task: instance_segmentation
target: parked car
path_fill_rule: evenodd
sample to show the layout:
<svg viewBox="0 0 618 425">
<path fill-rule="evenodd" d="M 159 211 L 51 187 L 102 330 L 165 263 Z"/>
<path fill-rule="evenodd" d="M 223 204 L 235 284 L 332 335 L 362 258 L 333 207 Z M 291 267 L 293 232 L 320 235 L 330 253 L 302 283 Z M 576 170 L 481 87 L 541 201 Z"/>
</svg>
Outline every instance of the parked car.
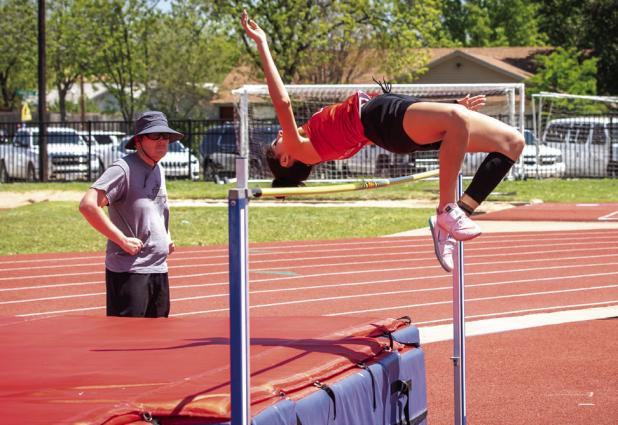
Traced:
<svg viewBox="0 0 618 425">
<path fill-rule="evenodd" d="M 562 152 L 566 168 L 566 175 L 578 177 L 593 177 L 618 176 L 618 117 L 571 117 L 556 119 L 549 121 L 543 132 L 542 139 L 547 146 L 558 149 Z"/>
<path fill-rule="evenodd" d="M 9 138 L 5 129 L 1 128 L 0 129 L 0 144 L 5 144 L 9 143 Z"/>
<path fill-rule="evenodd" d="M 238 150 L 236 140 L 236 128 L 233 122 L 224 122 L 208 129 L 205 133 L 200 146 L 200 154 L 204 179 L 207 181 L 214 181 L 235 175 L 235 159 L 238 155 Z"/>
<path fill-rule="evenodd" d="M 536 138 L 533 132 L 528 129 L 524 130 L 525 145 L 521 156 L 521 160 L 514 165 L 511 174 L 514 178 L 521 179 L 529 178 L 562 177 L 565 175 L 565 165 L 561 151 L 557 149 L 547 146 Z M 473 176 L 488 153 L 467 153 L 462 168 L 462 173 L 467 176 Z"/>
<path fill-rule="evenodd" d="M 190 153 L 189 149 L 179 141 L 174 141 L 169 144 L 168 152 L 159 163 L 164 167 L 166 178 L 189 178 L 193 180 L 199 180 L 200 176 L 200 171 L 199 162 L 196 156 Z M 112 148 L 113 156 L 113 162 L 135 151 L 126 149 L 126 145 L 128 141 L 132 136 L 126 136 L 120 140 L 119 145 Z"/>
<path fill-rule="evenodd" d="M 121 139 L 126 136 L 124 133 L 117 131 L 110 131 L 95 130 L 91 131 L 83 131 L 78 133 L 91 145 L 91 152 L 96 155 L 99 160 L 100 166 L 104 171 L 114 160 L 113 147 L 119 145 Z"/>
<path fill-rule="evenodd" d="M 102 171 L 95 155 L 89 155 L 88 146 L 81 136 L 73 128 L 55 127 L 48 127 L 47 132 L 48 172 L 48 180 L 90 180 L 100 175 Z M 11 144 L 0 145 L 0 182 L 6 182 L 14 179 L 18 180 L 35 181 L 39 176 L 39 128 L 25 127 L 17 130 Z"/>
<path fill-rule="evenodd" d="M 366 146 L 352 157 L 341 162 L 348 172 L 350 176 L 377 177 L 396 177 L 433 170 L 439 168 L 438 151 L 419 151 L 408 154 L 396 154 L 374 144 L 371 144 Z"/>
<path fill-rule="evenodd" d="M 235 161 L 239 153 L 239 148 L 237 142 L 237 126 L 232 122 L 225 122 L 207 129 L 200 145 L 200 152 L 203 173 L 205 181 L 216 181 L 235 176 Z M 276 137 L 281 128 L 270 121 L 265 123 L 257 123 L 249 130 L 249 172 L 250 178 L 269 178 L 270 174 L 264 158 L 264 147 L 272 142 Z"/>
<path fill-rule="evenodd" d="M 525 146 L 522 155 L 521 163 L 514 169 L 518 170 L 520 176 L 524 178 L 536 178 L 555 177 L 560 178 L 565 176 L 566 167 L 562 153 L 559 149 L 553 148 L 542 142 L 541 143 L 531 130 L 524 130 Z"/>
</svg>

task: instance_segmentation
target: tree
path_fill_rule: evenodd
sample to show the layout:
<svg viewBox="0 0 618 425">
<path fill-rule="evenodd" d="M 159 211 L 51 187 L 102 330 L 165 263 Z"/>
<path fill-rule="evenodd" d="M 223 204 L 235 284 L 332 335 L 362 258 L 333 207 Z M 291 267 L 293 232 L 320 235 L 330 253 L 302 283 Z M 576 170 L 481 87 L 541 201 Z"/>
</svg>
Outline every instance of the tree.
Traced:
<svg viewBox="0 0 618 425">
<path fill-rule="evenodd" d="M 593 54 L 599 58 L 597 79 L 600 93 L 618 95 L 618 80 L 616 77 L 618 66 L 618 5 L 615 0 L 588 0 L 584 9 L 585 43 L 593 49 Z"/>
<path fill-rule="evenodd" d="M 157 23 L 149 34 L 147 65 L 149 70 L 144 103 L 150 108 L 160 110 L 171 116 L 182 118 L 193 117 L 203 117 L 208 102 L 214 93 L 212 84 L 220 83 L 238 61 L 240 47 L 239 43 L 228 36 L 226 26 L 216 21 L 210 9 L 200 0 L 177 0 L 172 3 L 170 13 L 157 15 Z"/>
<path fill-rule="evenodd" d="M 0 110 L 16 110 L 20 96 L 17 91 L 25 89 L 36 89 L 37 51 L 37 14 L 36 3 L 32 0 L 2 0 L 0 4 L 0 35 L 0 88 L 2 95 Z"/>
<path fill-rule="evenodd" d="M 575 47 L 566 49 L 561 47 L 554 52 L 546 56 L 540 55 L 535 58 L 540 63 L 540 67 L 535 75 L 527 81 L 528 86 L 531 93 L 543 91 L 581 95 L 596 95 L 596 76 L 598 59 L 596 58 L 581 60 L 581 55 Z"/>
<path fill-rule="evenodd" d="M 257 0 L 248 9 L 250 14 L 267 32 L 272 53 L 284 80 L 288 82 L 335 83 L 346 83 L 369 71 L 387 74 L 392 80 L 399 81 L 410 80 L 422 70 L 427 60 L 426 48 L 442 38 L 438 4 L 437 0 L 414 1 L 386 0 L 380 2 L 361 0 L 354 2 L 289 0 L 291 1 Z M 252 55 L 255 64 L 259 64 L 252 45 L 241 30 L 238 20 L 246 1 L 230 0 L 224 5 L 218 5 L 217 10 L 232 21 L 231 27 L 243 41 L 247 51 Z"/>
<path fill-rule="evenodd" d="M 540 29 L 538 15 L 539 5 L 533 0 L 444 0 L 443 5 L 443 13 L 445 26 L 453 40 L 467 47 L 512 46 L 535 46 L 544 45 L 547 41 L 547 37 Z"/>
<path fill-rule="evenodd" d="M 591 50 L 592 54 L 599 58 L 597 72 L 598 88 L 599 94 L 618 94 L 618 81 L 615 76 L 618 65 L 618 8 L 615 0 L 539 0 L 540 26 L 542 30 L 548 34 L 550 44 L 567 48 L 573 47 L 582 50 Z"/>
<path fill-rule="evenodd" d="M 48 72 L 52 75 L 50 79 L 58 91 L 59 101 L 59 110 L 62 122 L 66 121 L 66 96 L 78 78 L 86 73 L 89 59 L 92 52 L 92 45 L 84 29 L 90 25 L 87 19 L 84 0 L 56 0 L 49 3 L 49 17 L 47 21 L 47 54 Z"/>
<path fill-rule="evenodd" d="M 147 44 L 148 32 L 156 23 L 154 19 L 155 14 L 152 7 L 147 0 L 89 0 L 86 8 L 89 24 L 83 31 L 87 31 L 88 38 L 94 48 L 90 64 L 90 71 L 118 101 L 120 110 L 126 122 L 132 121 L 135 111 L 141 106 L 139 96 L 144 89 L 147 79 Z"/>
</svg>

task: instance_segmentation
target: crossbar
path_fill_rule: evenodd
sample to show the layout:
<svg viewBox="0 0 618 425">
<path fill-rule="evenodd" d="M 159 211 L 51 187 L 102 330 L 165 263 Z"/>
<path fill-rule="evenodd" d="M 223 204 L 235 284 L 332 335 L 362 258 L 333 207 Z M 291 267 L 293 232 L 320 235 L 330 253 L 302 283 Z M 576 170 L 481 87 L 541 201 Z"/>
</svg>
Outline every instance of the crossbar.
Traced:
<svg viewBox="0 0 618 425">
<path fill-rule="evenodd" d="M 256 188 L 250 189 L 252 197 L 256 198 L 267 197 L 276 197 L 324 194 L 373 189 L 435 177 L 440 174 L 438 169 L 400 177 L 386 179 L 364 180 L 356 182 L 331 185 L 327 185 L 304 187 L 278 188 Z"/>
</svg>

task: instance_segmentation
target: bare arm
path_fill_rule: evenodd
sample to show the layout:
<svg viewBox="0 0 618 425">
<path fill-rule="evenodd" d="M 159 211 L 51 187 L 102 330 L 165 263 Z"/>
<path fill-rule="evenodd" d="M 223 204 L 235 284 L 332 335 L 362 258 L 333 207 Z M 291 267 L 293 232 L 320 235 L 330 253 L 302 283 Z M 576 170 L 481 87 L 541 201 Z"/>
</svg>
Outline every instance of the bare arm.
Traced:
<svg viewBox="0 0 618 425">
<path fill-rule="evenodd" d="M 246 11 L 243 11 L 241 19 L 242 24 L 248 36 L 255 41 L 264 73 L 266 78 L 269 94 L 284 135 L 284 140 L 291 155 L 302 162 L 311 163 L 320 162 L 320 158 L 313 148 L 308 139 L 301 137 L 294 116 L 291 101 L 282 80 L 269 49 L 265 33 L 253 20 L 249 19 Z"/>
<path fill-rule="evenodd" d="M 127 237 L 117 226 L 116 227 L 102 209 L 109 204 L 104 191 L 90 188 L 85 194 L 80 203 L 79 210 L 92 227 L 104 236 L 118 245 L 126 252 L 132 255 L 136 255 L 143 248 L 143 243 L 140 239 L 133 237 Z"/>
</svg>

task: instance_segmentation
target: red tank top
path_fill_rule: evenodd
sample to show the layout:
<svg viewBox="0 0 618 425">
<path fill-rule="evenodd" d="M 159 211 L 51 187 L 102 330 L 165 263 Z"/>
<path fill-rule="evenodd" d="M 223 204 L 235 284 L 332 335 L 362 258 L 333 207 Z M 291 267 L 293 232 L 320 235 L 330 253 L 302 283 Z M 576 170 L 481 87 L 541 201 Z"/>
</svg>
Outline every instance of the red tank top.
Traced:
<svg viewBox="0 0 618 425">
<path fill-rule="evenodd" d="M 324 107 L 314 114 L 302 127 L 322 161 L 336 160 L 349 158 L 371 141 L 364 135 L 364 131 L 360 116 L 360 105 L 370 99 L 369 95 L 359 91 L 342 102 Z"/>
</svg>

